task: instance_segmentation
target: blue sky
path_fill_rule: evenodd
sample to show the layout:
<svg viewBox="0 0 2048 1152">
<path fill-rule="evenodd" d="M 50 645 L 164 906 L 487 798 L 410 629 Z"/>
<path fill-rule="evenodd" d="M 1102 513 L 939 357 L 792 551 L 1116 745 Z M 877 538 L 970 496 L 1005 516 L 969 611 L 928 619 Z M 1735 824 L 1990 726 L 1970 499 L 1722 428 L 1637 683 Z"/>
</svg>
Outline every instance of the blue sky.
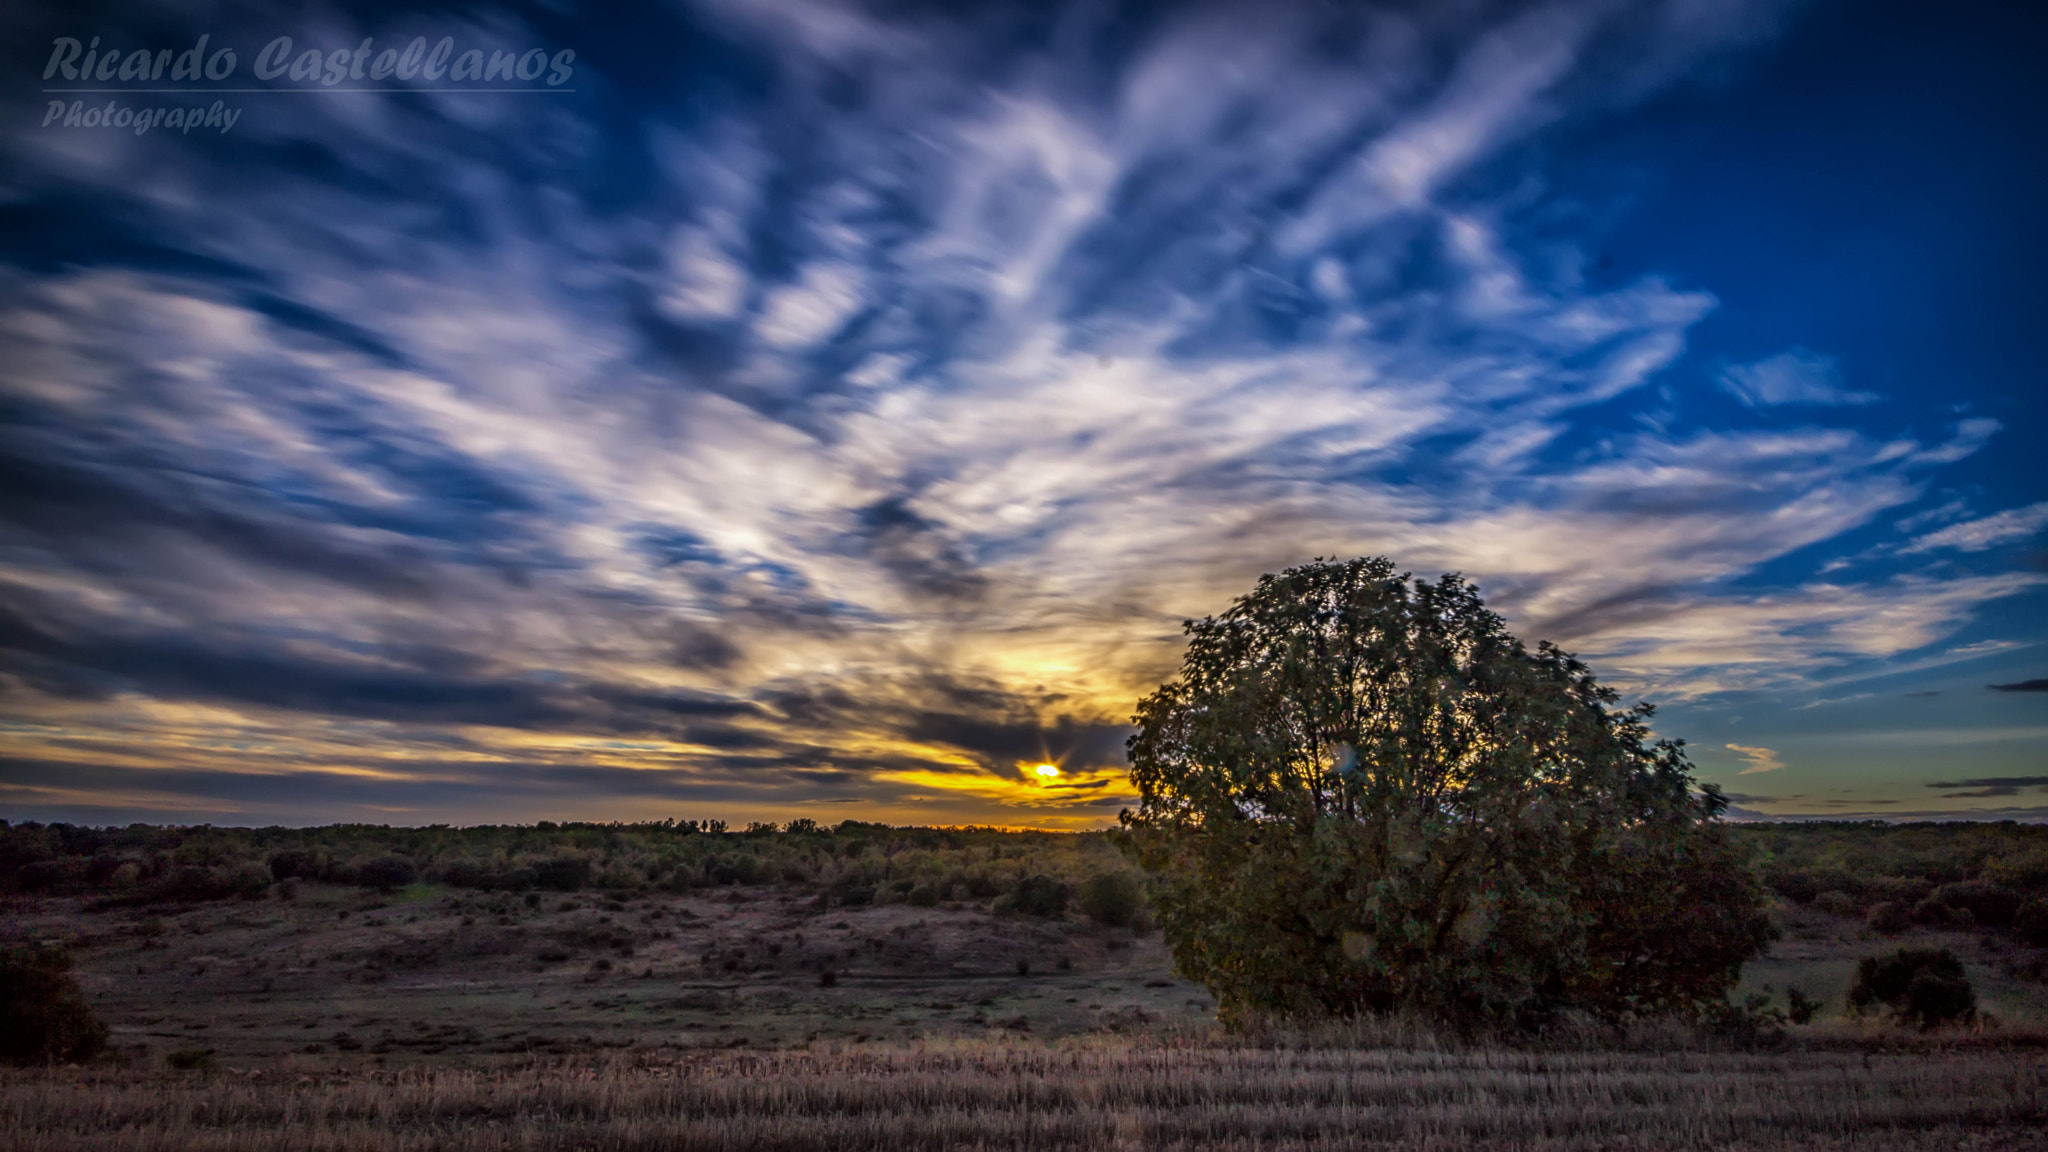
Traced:
<svg viewBox="0 0 2048 1152">
<path fill-rule="evenodd" d="M 649 6 L 627 21 L 576 6 L 189 6 L 13 9 L 0 201 L 0 811 L 17 818 L 268 823 L 709 817 L 1099 826 L 1130 800 L 1120 749 L 1132 703 L 1175 668 L 1181 619 L 1219 610 L 1263 573 L 1319 556 L 1386 554 L 1415 573 L 1465 572 L 1523 637 L 1563 643 L 1692 746 L 1699 773 L 1760 814 L 2048 815 L 2048 464 L 2043 461 L 2048 162 L 2043 19 L 2016 6 L 1729 2 L 1355 5 L 889 5 L 735 2 Z M 366 65 L 414 41 L 569 62 L 563 81 L 342 77 L 254 75 L 277 37 Z M 204 36 L 238 62 L 221 81 L 43 78 L 62 36 L 151 59 Z M 120 128 L 66 126 L 67 99 L 111 102 Z M 185 131 L 166 114 L 218 100 L 238 118 Z"/>
</svg>

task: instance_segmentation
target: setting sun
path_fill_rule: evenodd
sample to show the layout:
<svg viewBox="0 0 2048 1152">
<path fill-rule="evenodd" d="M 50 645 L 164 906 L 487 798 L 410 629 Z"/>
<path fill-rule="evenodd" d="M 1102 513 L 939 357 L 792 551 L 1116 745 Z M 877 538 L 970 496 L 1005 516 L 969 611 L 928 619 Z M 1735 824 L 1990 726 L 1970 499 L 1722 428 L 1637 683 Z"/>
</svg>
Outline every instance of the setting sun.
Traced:
<svg viewBox="0 0 2048 1152">
<path fill-rule="evenodd" d="M 1050 779 L 1060 775 L 1060 770 L 1057 766 L 1050 764 L 1040 764 L 1033 770 L 1040 776 Z"/>
</svg>

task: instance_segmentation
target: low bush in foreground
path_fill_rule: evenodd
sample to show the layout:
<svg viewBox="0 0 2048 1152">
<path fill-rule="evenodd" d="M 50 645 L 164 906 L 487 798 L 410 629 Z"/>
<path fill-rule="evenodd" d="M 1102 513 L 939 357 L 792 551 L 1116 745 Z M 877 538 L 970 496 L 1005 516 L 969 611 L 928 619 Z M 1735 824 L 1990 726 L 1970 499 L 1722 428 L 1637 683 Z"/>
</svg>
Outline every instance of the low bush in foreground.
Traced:
<svg viewBox="0 0 2048 1152">
<path fill-rule="evenodd" d="M 32 945 L 0 946 L 0 1060 L 18 1064 L 88 1060 L 106 1047 L 107 1029 L 85 1001 L 70 968 L 70 959 L 63 951 Z"/>
<path fill-rule="evenodd" d="M 1862 1013 L 1880 1004 L 1893 1011 L 1901 1022 L 1928 1029 L 1948 1024 L 1970 1022 L 1976 1015 L 1975 993 L 1960 961 L 1950 949 L 1917 949 L 1905 948 L 1883 957 L 1864 957 L 1859 963 L 1856 981 L 1849 993 L 1850 1007 Z"/>
</svg>

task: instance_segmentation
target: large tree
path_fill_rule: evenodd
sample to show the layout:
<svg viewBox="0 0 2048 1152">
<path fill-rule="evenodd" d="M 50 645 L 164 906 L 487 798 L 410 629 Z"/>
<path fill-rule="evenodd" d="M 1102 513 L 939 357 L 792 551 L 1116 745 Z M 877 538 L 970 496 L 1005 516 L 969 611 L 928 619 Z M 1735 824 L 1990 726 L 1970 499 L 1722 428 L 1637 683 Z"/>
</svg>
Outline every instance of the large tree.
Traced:
<svg viewBox="0 0 2048 1152">
<path fill-rule="evenodd" d="M 1128 750 L 1143 803 L 1123 816 L 1132 849 L 1152 877 L 1158 916 L 1181 973 L 1211 987 L 1227 1019 L 1258 1013 L 1308 1017 L 1410 1010 L 1468 1025 L 1526 1026 L 1569 1008 L 1615 1017 L 1691 1012 L 1720 999 L 1771 935 L 1762 893 L 1717 819 L 1726 803 L 1712 786 L 1696 787 L 1679 743 L 1651 740 L 1648 705 L 1622 710 L 1581 662 L 1545 642 L 1530 652 L 1459 576 L 1412 581 L 1385 558 L 1315 563 L 1267 577 L 1222 615 L 1186 624 L 1189 644 L 1180 675 L 1140 702 Z"/>
</svg>

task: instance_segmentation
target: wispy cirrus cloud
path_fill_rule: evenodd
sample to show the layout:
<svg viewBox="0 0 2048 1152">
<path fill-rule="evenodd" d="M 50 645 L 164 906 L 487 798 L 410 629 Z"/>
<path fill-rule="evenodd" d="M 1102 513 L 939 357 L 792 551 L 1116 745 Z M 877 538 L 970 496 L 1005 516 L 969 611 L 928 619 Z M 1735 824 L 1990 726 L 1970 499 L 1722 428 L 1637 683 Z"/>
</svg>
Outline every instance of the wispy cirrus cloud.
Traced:
<svg viewBox="0 0 2048 1152">
<path fill-rule="evenodd" d="M 1907 553 L 1922 553 L 1946 549 L 1967 552 L 1978 552 L 2006 544 L 2015 543 L 2032 538 L 2048 527 L 2048 501 L 1959 522 L 1916 537 L 1906 547 Z"/>
<path fill-rule="evenodd" d="M 1835 359 L 1803 349 L 1792 349 L 1750 364 L 1733 366 L 1722 372 L 1721 383 L 1733 394 L 1750 406 L 1868 404 L 1880 399 L 1876 394 L 1851 390 L 1843 386 L 1841 369 Z"/>
<path fill-rule="evenodd" d="M 1715 297 L 1655 275 L 1594 285 L 1581 250 L 1531 238 L 1513 195 L 1475 178 L 1548 126 L 1635 99 L 1771 29 L 1773 7 L 1578 4 L 1460 9 L 1187 8 L 1125 28 L 1079 7 L 909 18 L 880 9 L 786 1 L 685 9 L 674 34 L 714 44 L 746 74 L 703 76 L 685 93 L 589 53 L 590 96 L 548 102 L 364 93 L 264 110 L 234 162 L 179 139 L 11 135 L 9 210 L 30 223 L 93 202 L 106 249 L 55 265 L 12 249 L 0 280 L 0 337 L 10 361 L 0 458 L 11 491 L 0 577 L 9 749 L 53 788 L 65 765 L 93 764 L 107 796 L 206 791 L 262 812 L 293 803 L 279 779 L 317 778 L 334 804 L 464 805 L 494 787 L 538 805 L 859 803 L 906 818 L 1098 821 L 1126 797 L 1114 785 L 1129 703 L 1174 667 L 1181 618 L 1217 610 L 1260 573 L 1321 554 L 1389 553 L 1419 571 L 1464 570 L 1521 631 L 1578 646 L 1627 687 L 1678 697 L 1817 684 L 1842 664 L 1939 646 L 1985 604 L 2038 585 L 2029 574 L 1754 580 L 1761 569 L 1910 505 L 1934 469 L 1974 453 L 1997 429 L 1981 418 L 1914 435 L 1790 423 L 1757 428 L 1616 418 L 1678 362 Z M 1759 407 L 1857 403 L 1826 356 L 1801 350 L 1728 371 L 1727 384 Z M 1044 756 L 1069 757 L 1064 790 L 1019 774 Z M 514 25 L 478 22 L 471 38 L 514 37 Z M 1974 542 L 2011 528 L 1940 528 Z"/>
</svg>

